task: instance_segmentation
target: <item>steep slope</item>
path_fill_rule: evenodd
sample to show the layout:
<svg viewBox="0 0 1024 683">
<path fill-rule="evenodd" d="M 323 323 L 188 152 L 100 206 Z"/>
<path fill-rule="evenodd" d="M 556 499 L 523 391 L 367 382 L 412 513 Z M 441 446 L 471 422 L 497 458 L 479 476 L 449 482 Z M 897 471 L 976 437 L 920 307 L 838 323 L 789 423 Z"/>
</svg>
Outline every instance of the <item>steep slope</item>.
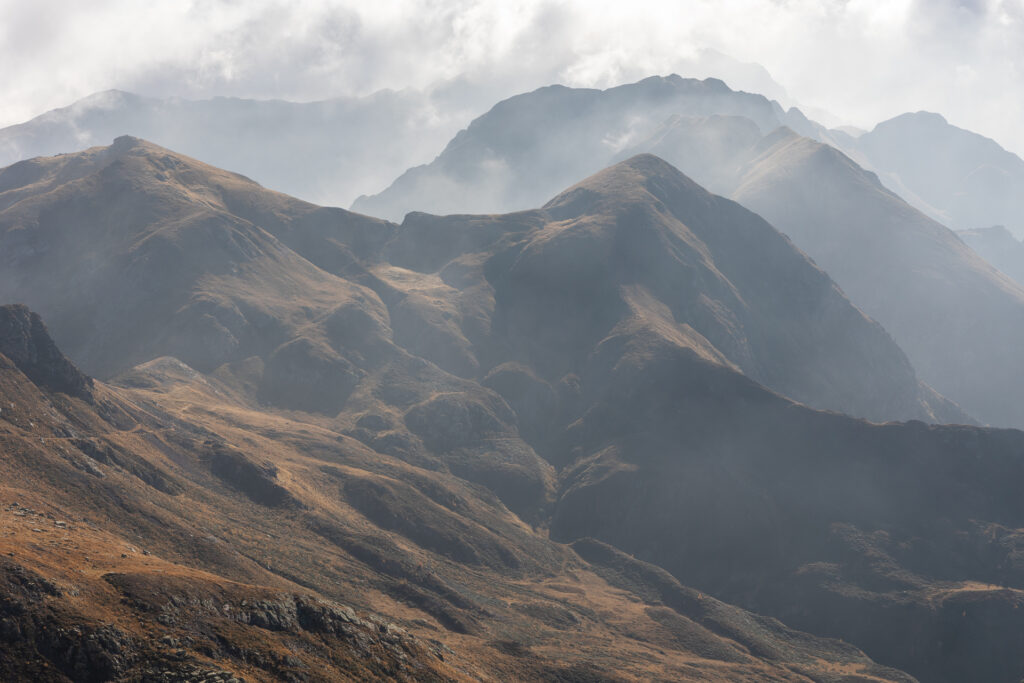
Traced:
<svg viewBox="0 0 1024 683">
<path fill-rule="evenodd" d="M 987 228 L 979 228 L 957 232 L 958 237 L 990 264 L 1012 279 L 1018 284 L 1024 286 L 1024 242 L 1016 238 L 1003 226 L 994 226 Z"/>
<path fill-rule="evenodd" d="M 37 317 L 21 308 L 0 308 L 0 315 L 32 343 L 0 344 L 0 474 L 0 554 L 0 672 L 5 680 L 85 681 L 474 680 L 484 678 L 574 680 L 834 680 L 837 671 L 869 681 L 911 681 L 911 677 L 875 664 L 852 646 L 793 631 L 776 622 L 706 598 L 695 603 L 660 596 L 694 594 L 660 575 L 617 571 L 614 552 L 593 544 L 585 548 L 596 564 L 530 530 L 481 489 L 451 476 L 407 465 L 312 422 L 246 409 L 228 387 L 165 358 L 134 370 L 125 380 L 147 388 L 129 389 L 96 382 L 85 399 L 38 386 L 20 370 L 40 365 L 8 359 L 28 348 L 52 374 L 74 367 L 58 354 Z"/>
<path fill-rule="evenodd" d="M 25 375 L 40 387 L 88 400 L 92 398 L 92 379 L 80 372 L 57 348 L 39 317 L 23 306 L 6 306 L 0 309 L 0 344 L 9 361 L 13 362 Z"/>
<path fill-rule="evenodd" d="M 536 207 L 557 190 L 607 166 L 616 153 L 649 136 L 670 116 L 736 115 L 751 119 L 764 134 L 782 124 L 809 134 L 821 129 L 795 109 L 784 111 L 778 104 L 760 95 L 732 91 L 722 81 L 711 78 L 702 81 L 674 76 L 652 78 L 602 91 L 551 86 L 502 101 L 455 136 L 436 160 L 427 165 L 410 169 L 378 195 L 358 198 L 352 209 L 398 221 L 411 210 L 439 213 L 500 212 Z"/>
<path fill-rule="evenodd" d="M 670 571 L 677 579 L 715 597 L 776 616 L 797 627 L 854 643 L 878 660 L 930 681 L 1016 680 L 1024 670 L 1018 655 L 1024 638 L 1024 566 L 1020 546 L 1024 514 L 1016 487 L 1024 473 L 1024 433 L 963 427 L 928 427 L 920 423 L 874 425 L 805 409 L 768 392 L 727 367 L 710 363 L 668 338 L 651 340 L 621 332 L 601 342 L 585 375 L 593 398 L 581 419 L 569 426 L 564 446 L 577 456 L 563 474 L 560 495 L 552 520 L 552 536 L 564 542 L 592 536 Z"/>
<path fill-rule="evenodd" d="M 673 329 L 704 358 L 733 365 L 752 378 L 783 393 L 818 406 L 879 419 L 883 415 L 907 414 L 908 406 L 923 406 L 930 419 L 956 419 L 964 416 L 915 381 L 913 369 L 885 332 L 849 304 L 831 281 L 767 223 L 734 203 L 711 195 L 659 158 L 644 154 L 623 162 L 567 190 L 543 207 L 556 221 L 518 250 L 515 263 L 502 280 L 492 277 L 508 330 L 536 344 L 550 328 L 564 335 L 565 324 L 553 324 L 570 310 L 594 311 L 593 326 L 558 342 L 569 353 L 594 345 L 617 325 L 639 330 Z M 527 359 L 532 367 L 553 366 L 577 373 L 576 360 L 539 357 Z M 610 301 L 617 301 L 621 314 L 609 312 Z M 552 296 L 551 291 L 565 292 L 565 300 Z"/>
<path fill-rule="evenodd" d="M 920 377 L 942 394 L 955 400 L 970 414 L 990 424 L 1005 426 L 1024 425 L 1024 389 L 1017 380 L 1024 371 L 1024 363 L 1014 347 L 1024 336 L 1024 290 L 981 259 L 950 230 L 924 216 L 881 185 L 878 180 L 835 149 L 782 130 L 761 142 L 757 157 L 745 168 L 732 197 L 771 221 L 831 275 L 851 300 L 884 326 L 907 353 Z"/>
<path fill-rule="evenodd" d="M 120 90 L 94 94 L 69 106 L 46 113 L 24 123 L 0 129 L 0 167 L 35 157 L 80 151 L 124 135 L 138 136 L 220 167 L 234 169 L 266 185 L 310 201 L 336 206 L 347 206 L 361 193 L 378 191 L 408 167 L 426 161 L 478 111 L 475 104 L 464 106 L 441 93 L 426 94 L 413 91 L 382 91 L 363 98 L 339 98 L 315 102 L 287 102 L 218 97 L 200 100 L 146 97 Z"/>
<path fill-rule="evenodd" d="M 985 225 L 1004 225 L 1019 236 L 1024 235 L 1024 160 L 1001 147 L 993 140 L 949 124 L 941 115 L 929 112 L 906 113 L 878 124 L 873 130 L 849 142 L 842 149 L 877 173 L 885 184 L 900 193 L 918 208 L 953 229 L 967 229 Z"/>
</svg>

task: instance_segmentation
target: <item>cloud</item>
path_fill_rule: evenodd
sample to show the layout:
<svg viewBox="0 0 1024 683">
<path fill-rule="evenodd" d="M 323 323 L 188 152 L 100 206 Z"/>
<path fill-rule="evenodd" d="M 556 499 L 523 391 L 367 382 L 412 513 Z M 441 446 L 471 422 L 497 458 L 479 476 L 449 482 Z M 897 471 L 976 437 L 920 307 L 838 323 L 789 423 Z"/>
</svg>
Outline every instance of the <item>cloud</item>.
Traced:
<svg viewBox="0 0 1024 683">
<path fill-rule="evenodd" d="M 951 122 L 989 135 L 1024 154 L 1024 131 L 1016 124 L 1024 105 L 1024 0 L 632 0 L 628 2 L 605 0 L 375 0 L 371 2 L 312 0 L 98 0 L 72 4 L 59 0 L 0 0 L 0 58 L 6 66 L 4 98 L 0 102 L 0 126 L 13 123 L 103 89 L 118 88 L 153 95 L 204 97 L 218 95 L 309 100 L 392 89 L 437 89 L 455 99 L 472 96 L 471 106 L 550 83 L 604 87 L 658 73 L 704 76 L 718 70 L 733 87 L 776 91 L 769 94 L 833 112 L 845 121 L 865 127 L 901 112 L 925 109 L 942 112 Z M 723 58 L 722 54 L 765 66 L 768 72 Z"/>
</svg>

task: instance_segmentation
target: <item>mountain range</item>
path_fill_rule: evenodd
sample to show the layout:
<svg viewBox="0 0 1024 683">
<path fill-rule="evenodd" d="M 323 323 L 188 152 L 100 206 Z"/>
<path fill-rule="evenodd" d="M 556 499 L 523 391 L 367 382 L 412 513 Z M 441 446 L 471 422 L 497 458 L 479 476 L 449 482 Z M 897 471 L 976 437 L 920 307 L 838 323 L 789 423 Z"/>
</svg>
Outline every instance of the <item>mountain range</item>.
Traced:
<svg viewBox="0 0 1024 683">
<path fill-rule="evenodd" d="M 541 203 L 559 188 L 606 167 L 618 154 L 655 134 L 670 116 L 698 117 L 716 115 L 738 116 L 752 121 L 763 134 L 784 124 L 806 135 L 825 131 L 794 108 L 785 112 L 779 104 L 761 95 L 732 91 L 723 81 L 712 78 L 697 80 L 671 76 L 648 78 L 636 83 L 603 90 L 551 86 L 503 100 L 456 135 L 432 163 L 409 169 L 378 195 L 358 198 L 352 209 L 398 221 L 411 210 L 445 213 L 491 212 L 525 209 Z"/>
<path fill-rule="evenodd" d="M 474 198 L 474 203 L 448 208 L 446 186 L 438 185 L 439 197 L 424 189 L 416 204 L 391 206 L 391 197 L 409 193 L 410 188 L 374 197 L 405 170 L 430 160 L 457 130 L 508 90 L 485 80 L 458 78 L 426 91 L 382 91 L 366 97 L 344 97 L 310 103 L 222 97 L 200 100 L 152 97 L 116 90 L 100 92 L 30 120 L 0 129 L 0 167 L 32 157 L 83 150 L 125 134 L 146 138 L 215 165 L 239 171 L 271 187 L 320 204 L 346 206 L 361 194 L 367 195 L 356 208 L 398 221 L 408 210 L 455 211 L 494 211 L 528 207 L 548 196 L 544 190 L 531 201 L 498 195 Z M 950 124 L 941 115 L 929 112 L 906 113 L 882 122 L 868 132 L 839 124 L 829 112 L 802 108 L 827 126 L 809 120 L 799 109 L 784 110 L 777 102 L 790 101 L 787 94 L 760 65 L 743 63 L 711 50 L 701 50 L 692 58 L 679 61 L 680 74 L 720 74 L 748 105 L 738 105 L 721 97 L 697 103 L 700 80 L 672 76 L 611 89 L 631 94 L 637 100 L 605 130 L 604 146 L 614 151 L 664 120 L 666 95 L 653 96 L 652 81 L 671 81 L 676 87 L 674 114 L 734 114 L 760 99 L 760 114 L 744 113 L 762 125 L 787 125 L 803 135 L 834 146 L 880 178 L 884 185 L 934 220 L 959 231 L 1003 224 L 1019 237 L 1024 235 L 1024 161 L 992 140 Z M 578 174 L 548 184 L 556 188 L 607 165 L 601 150 L 586 142 L 571 155 L 580 159 L 597 154 L 601 159 L 581 164 Z M 576 110 L 570 119 L 579 122 L 593 114 Z"/>
<path fill-rule="evenodd" d="M 356 209 L 385 216 L 397 216 L 413 206 L 444 212 L 515 209 L 539 202 L 575 177 L 635 154 L 649 152 L 661 156 L 710 190 L 729 197 L 769 220 L 833 278 L 854 304 L 885 327 L 906 354 L 922 379 L 983 423 L 1004 426 L 1024 426 L 1024 385 L 1017 381 L 1024 371 L 1015 343 L 1024 333 L 1024 290 L 966 247 L 953 231 L 922 214 L 836 147 L 850 136 L 823 129 L 793 110 L 785 112 L 764 97 L 730 91 L 722 82 L 670 78 L 654 78 L 605 91 L 547 88 L 502 102 L 457 135 L 433 163 L 408 170 L 381 194 L 355 202 Z"/>
<path fill-rule="evenodd" d="M 471 97 L 465 104 L 443 92 L 383 91 L 364 97 L 346 97 L 314 102 L 297 102 L 220 97 L 200 100 L 150 97 L 114 90 L 97 93 L 63 108 L 52 110 L 26 122 L 0 129 L 0 167 L 30 158 L 84 150 L 126 134 L 146 138 L 213 164 L 241 172 L 267 185 L 312 201 L 339 206 L 347 205 L 361 193 L 376 191 L 409 166 L 421 163 L 436 154 L 436 140 L 452 136 L 476 110 Z"/>
<path fill-rule="evenodd" d="M 309 204 L 141 139 L 122 136 L 109 147 L 20 162 L 0 171 L 0 299 L 30 305 L 0 308 L 3 538 L 0 672 L 54 680 L 181 679 L 326 680 L 339 678 L 621 680 L 1020 680 L 1024 576 L 1021 431 L 929 423 L 970 422 L 971 415 L 918 379 L 914 357 L 768 219 L 704 188 L 658 156 L 637 153 L 557 192 L 540 206 L 506 214 L 437 216 L 413 211 L 400 224 Z M 840 154 L 788 131 L 763 131 L 747 119 L 699 119 L 730 131 L 746 128 L 762 159 L 750 168 L 802 170 L 807 149 L 825 189 L 858 177 L 865 201 L 899 213 L 946 250 L 944 233 Z M 968 266 L 1015 297 L 1015 288 L 954 238 Z M 779 182 L 774 171 L 745 176 L 745 202 Z"/>
</svg>

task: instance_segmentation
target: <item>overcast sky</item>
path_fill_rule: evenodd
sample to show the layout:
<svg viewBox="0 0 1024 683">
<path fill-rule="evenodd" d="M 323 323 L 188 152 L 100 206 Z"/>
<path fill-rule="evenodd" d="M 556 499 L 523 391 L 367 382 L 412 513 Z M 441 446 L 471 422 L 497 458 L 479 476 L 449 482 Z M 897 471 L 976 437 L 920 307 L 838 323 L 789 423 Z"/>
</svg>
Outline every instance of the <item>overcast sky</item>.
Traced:
<svg viewBox="0 0 1024 683">
<path fill-rule="evenodd" d="M 989 135 L 1021 155 L 1024 147 L 1024 0 L 582 0 L 291 0 L 89 0 L 0 0 L 0 126 L 15 123 L 97 91 L 116 88 L 147 94 L 198 97 L 218 95 L 309 100 L 394 88 L 428 89 L 457 78 L 488 87 L 498 97 L 554 82 L 605 87 L 650 75 L 703 70 L 709 49 L 764 66 L 793 102 L 830 111 L 846 123 L 865 127 L 904 111 L 937 110 L 955 124 Z"/>
</svg>

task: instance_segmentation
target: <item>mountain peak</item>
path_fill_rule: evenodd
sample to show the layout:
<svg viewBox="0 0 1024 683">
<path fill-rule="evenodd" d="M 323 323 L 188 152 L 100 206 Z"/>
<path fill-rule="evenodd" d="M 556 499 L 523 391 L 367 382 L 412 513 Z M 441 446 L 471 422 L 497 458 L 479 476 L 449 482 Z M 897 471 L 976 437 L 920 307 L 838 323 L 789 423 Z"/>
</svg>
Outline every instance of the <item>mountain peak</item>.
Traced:
<svg viewBox="0 0 1024 683">
<path fill-rule="evenodd" d="M 23 305 L 0 305 L 0 352 L 5 356 L 32 381 L 43 388 L 91 400 L 93 380 L 84 374 L 62 354 L 54 342 L 40 317 Z"/>
<path fill-rule="evenodd" d="M 663 188 L 672 188 L 668 191 L 696 192 L 707 196 L 706 191 L 673 166 L 659 157 L 649 153 L 641 153 L 613 165 L 585 179 L 561 193 L 544 205 L 545 210 L 562 219 L 603 208 L 611 201 L 620 206 L 650 199 L 652 185 L 656 184 Z"/>
<path fill-rule="evenodd" d="M 611 166 L 592 177 L 597 177 L 603 175 L 620 175 L 628 171 L 646 179 L 653 177 L 667 176 L 672 177 L 685 177 L 682 173 L 666 161 L 656 155 L 649 153 L 640 153 Z"/>
<path fill-rule="evenodd" d="M 725 92 L 733 92 L 731 88 L 722 80 L 714 77 L 710 77 L 703 80 L 703 83 L 711 90 Z"/>
<path fill-rule="evenodd" d="M 156 147 L 155 145 L 135 136 L 127 135 L 122 135 L 115 138 L 110 146 L 112 150 L 118 151 L 131 149 L 141 147 Z"/>
<path fill-rule="evenodd" d="M 916 112 L 908 112 L 879 123 L 876 128 L 884 128 L 894 126 L 912 125 L 919 126 L 943 127 L 949 125 L 947 120 L 940 114 L 923 110 Z"/>
<path fill-rule="evenodd" d="M 104 150 L 106 157 L 115 159 L 130 153 L 153 154 L 159 154 L 180 157 L 181 155 L 141 138 L 129 135 L 122 135 L 115 138 Z"/>
</svg>

